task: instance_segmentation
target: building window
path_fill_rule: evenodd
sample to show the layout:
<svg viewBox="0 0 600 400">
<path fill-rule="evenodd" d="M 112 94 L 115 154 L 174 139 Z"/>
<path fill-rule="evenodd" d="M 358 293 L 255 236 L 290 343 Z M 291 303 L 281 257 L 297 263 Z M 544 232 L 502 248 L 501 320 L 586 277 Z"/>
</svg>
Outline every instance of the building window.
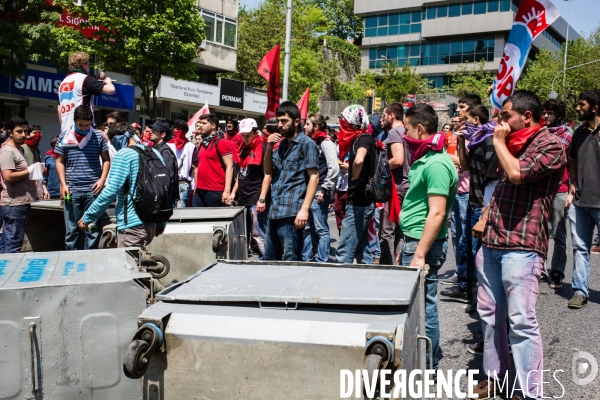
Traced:
<svg viewBox="0 0 600 400">
<path fill-rule="evenodd" d="M 421 33 L 421 22 L 424 16 L 424 14 L 420 11 L 413 11 L 411 12 L 394 13 L 386 14 L 382 14 L 375 16 L 370 16 L 365 18 L 365 37 L 387 36 L 391 35 L 415 33 Z"/>
<path fill-rule="evenodd" d="M 426 75 L 425 77 L 429 80 L 432 86 L 439 89 L 443 88 L 444 86 L 449 87 L 451 86 L 452 80 L 450 76 L 446 75 Z"/>
<path fill-rule="evenodd" d="M 511 11 L 511 3 L 513 6 L 513 11 L 516 11 L 516 7 L 511 0 L 476 0 L 458 4 L 454 4 L 437 6 L 432 6 L 426 7 L 423 13 L 423 18 L 430 19 L 449 17 L 457 17 L 461 15 L 478 15 L 495 12 L 504 12 Z"/>
<path fill-rule="evenodd" d="M 205 24 L 206 41 L 221 44 L 229 47 L 236 48 L 237 46 L 237 21 L 233 19 L 227 18 L 222 15 L 211 12 L 206 10 L 200 9 L 201 16 L 203 17 Z"/>
<path fill-rule="evenodd" d="M 465 62 L 494 61 L 494 54 L 495 38 L 486 38 L 476 39 L 468 39 L 437 41 L 424 41 L 416 43 L 406 43 L 385 47 L 374 47 L 369 49 L 369 68 L 382 68 L 386 62 L 396 61 L 400 67 L 408 63 L 412 66 L 427 65 L 459 64 Z"/>
</svg>

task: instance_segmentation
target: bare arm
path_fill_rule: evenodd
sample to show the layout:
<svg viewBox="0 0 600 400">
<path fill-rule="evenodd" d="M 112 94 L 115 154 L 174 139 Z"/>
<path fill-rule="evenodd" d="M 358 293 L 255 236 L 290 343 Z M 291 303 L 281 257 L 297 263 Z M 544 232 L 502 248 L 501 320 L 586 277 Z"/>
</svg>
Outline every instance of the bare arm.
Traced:
<svg viewBox="0 0 600 400">
<path fill-rule="evenodd" d="M 7 169 L 8 170 L 3 170 L 1 171 L 4 181 L 10 183 L 17 182 L 29 177 L 29 170 L 27 169 L 19 171 Z"/>
<path fill-rule="evenodd" d="M 108 151 L 101 152 L 102 166 L 102 173 L 100 179 L 93 185 L 92 190 L 93 195 L 97 196 L 102 190 L 105 184 L 110 168 L 110 156 Z"/>
<path fill-rule="evenodd" d="M 362 170 L 364 162 L 364 158 L 366 157 L 367 153 L 367 149 L 363 147 L 360 147 L 357 151 L 353 164 L 352 180 L 354 180 L 358 179 Z"/>
<path fill-rule="evenodd" d="M 572 203 L 576 189 L 577 180 L 577 176 L 578 160 L 569 158 L 568 160 L 569 176 L 569 180 L 570 184 L 569 187 L 569 191 L 566 199 L 565 208 L 569 208 Z"/>
<path fill-rule="evenodd" d="M 56 168 L 57 172 L 60 182 L 60 188 L 61 198 L 64 198 L 69 192 L 69 190 L 66 183 L 65 166 L 65 159 L 64 155 L 59 155 L 57 156 L 56 163 Z"/>
<path fill-rule="evenodd" d="M 318 183 L 319 179 L 318 170 L 317 168 L 310 168 L 306 170 L 309 176 L 309 180 L 305 197 L 301 208 L 296 217 L 295 221 L 295 225 L 296 229 L 300 229 L 305 227 L 308 221 L 309 212 L 310 206 L 315 196 Z"/>
<path fill-rule="evenodd" d="M 425 266 L 425 257 L 436 239 L 442 226 L 446 210 L 447 197 L 442 195 L 429 195 L 428 198 L 429 212 L 426 219 L 422 236 L 419 242 L 410 266 Z"/>
<path fill-rule="evenodd" d="M 466 142 L 463 135 L 458 135 L 458 142 L 457 140 L 458 145 L 459 161 L 460 168 L 464 171 L 469 171 L 469 157 L 466 151 Z"/>
<path fill-rule="evenodd" d="M 281 139 L 281 135 L 276 133 L 272 133 L 268 139 L 268 143 L 264 158 L 264 171 L 265 175 L 273 176 L 273 162 L 272 158 L 273 154 L 273 149 L 276 143 L 279 143 Z"/>
<path fill-rule="evenodd" d="M 263 179 L 261 191 L 259 198 L 260 199 L 266 199 L 267 194 L 270 188 L 271 180 L 271 176 L 265 174 L 264 178 Z M 266 204 L 264 203 L 257 202 L 257 212 L 260 213 L 264 212 L 266 208 Z"/>
<path fill-rule="evenodd" d="M 222 200 L 225 204 L 228 198 L 230 194 L 230 190 L 233 178 L 233 159 L 231 153 L 222 157 L 223 162 L 226 168 L 225 183 L 225 187 L 224 191 L 222 195 Z"/>
<path fill-rule="evenodd" d="M 227 200 L 227 204 L 233 204 L 233 203 L 235 200 L 236 194 L 238 190 L 239 186 L 239 175 L 236 179 L 234 186 Z"/>
<path fill-rule="evenodd" d="M 101 93 L 109 95 L 113 95 L 116 91 L 114 84 L 112 82 L 111 78 L 107 77 L 103 80 L 104 82 L 104 86 Z"/>
<path fill-rule="evenodd" d="M 510 126 L 505 122 L 501 122 L 494 128 L 493 142 L 500 165 L 505 172 L 509 181 L 517 186 L 523 182 L 520 169 L 519 160 L 513 156 L 509 151 L 506 144 L 506 139 L 511 131 Z"/>
<path fill-rule="evenodd" d="M 390 158 L 388 162 L 391 170 L 393 170 L 397 168 L 402 167 L 404 159 L 404 145 L 401 143 L 393 143 L 390 148 L 391 148 L 392 158 Z"/>
<path fill-rule="evenodd" d="M 62 125 L 62 121 L 61 108 L 60 103 L 57 107 L 57 111 L 59 123 L 59 125 L 63 126 Z"/>
</svg>

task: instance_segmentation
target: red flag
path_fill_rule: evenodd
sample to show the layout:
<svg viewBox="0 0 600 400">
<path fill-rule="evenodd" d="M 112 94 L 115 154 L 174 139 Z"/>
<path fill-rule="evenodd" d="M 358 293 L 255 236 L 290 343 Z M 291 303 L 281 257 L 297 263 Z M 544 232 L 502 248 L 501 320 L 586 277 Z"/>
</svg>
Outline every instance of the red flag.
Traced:
<svg viewBox="0 0 600 400">
<path fill-rule="evenodd" d="M 257 70 L 258 74 L 268 80 L 268 86 L 267 93 L 268 101 L 266 113 L 265 115 L 267 119 L 274 118 L 276 115 L 276 111 L 280 101 L 280 87 L 279 83 L 280 71 L 280 44 L 277 44 L 274 48 L 267 53 L 260 62 Z"/>
<path fill-rule="evenodd" d="M 195 129 L 195 125 L 197 121 L 198 123 L 200 115 L 209 114 L 210 112 L 208 104 L 208 101 L 206 101 L 205 105 L 189 120 L 187 124 L 188 126 L 188 133 L 193 132 Z"/>
<path fill-rule="evenodd" d="M 308 112 L 310 93 L 310 87 L 308 87 L 301 98 L 297 105 L 300 110 L 301 118 L 305 120 L 307 118 Z"/>
</svg>

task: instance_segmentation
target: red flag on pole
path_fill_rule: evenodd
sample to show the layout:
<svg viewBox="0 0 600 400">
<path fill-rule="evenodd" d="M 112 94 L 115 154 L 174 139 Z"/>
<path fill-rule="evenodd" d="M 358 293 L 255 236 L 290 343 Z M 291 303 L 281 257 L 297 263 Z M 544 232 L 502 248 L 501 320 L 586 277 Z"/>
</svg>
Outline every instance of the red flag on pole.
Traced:
<svg viewBox="0 0 600 400">
<path fill-rule="evenodd" d="M 301 119 L 305 120 L 307 118 L 308 112 L 310 93 L 310 87 L 308 87 L 301 98 L 297 105 L 300 111 L 301 117 Z"/>
<path fill-rule="evenodd" d="M 198 122 L 200 116 L 205 114 L 209 114 L 210 112 L 208 104 L 208 101 L 206 101 L 205 105 L 189 120 L 187 124 L 188 126 L 188 133 L 192 132 L 194 131 L 196 122 Z"/>
<path fill-rule="evenodd" d="M 276 111 L 280 101 L 280 87 L 279 83 L 280 71 L 280 44 L 278 44 L 265 55 L 259 64 L 257 70 L 258 74 L 268 80 L 268 86 L 267 93 L 268 101 L 266 113 L 265 115 L 267 119 L 274 118 L 276 115 Z"/>
</svg>

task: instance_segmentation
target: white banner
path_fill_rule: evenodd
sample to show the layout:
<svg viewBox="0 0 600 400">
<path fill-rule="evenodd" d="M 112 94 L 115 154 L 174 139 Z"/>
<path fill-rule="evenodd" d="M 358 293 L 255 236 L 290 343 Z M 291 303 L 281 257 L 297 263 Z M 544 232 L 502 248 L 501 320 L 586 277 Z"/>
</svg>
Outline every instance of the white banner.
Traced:
<svg viewBox="0 0 600 400">
<path fill-rule="evenodd" d="M 208 101 L 208 103 L 216 105 L 219 104 L 220 88 L 216 86 L 195 82 L 180 80 L 176 80 L 167 76 L 162 76 L 157 91 L 157 97 L 175 100 L 202 104 Z"/>
</svg>

